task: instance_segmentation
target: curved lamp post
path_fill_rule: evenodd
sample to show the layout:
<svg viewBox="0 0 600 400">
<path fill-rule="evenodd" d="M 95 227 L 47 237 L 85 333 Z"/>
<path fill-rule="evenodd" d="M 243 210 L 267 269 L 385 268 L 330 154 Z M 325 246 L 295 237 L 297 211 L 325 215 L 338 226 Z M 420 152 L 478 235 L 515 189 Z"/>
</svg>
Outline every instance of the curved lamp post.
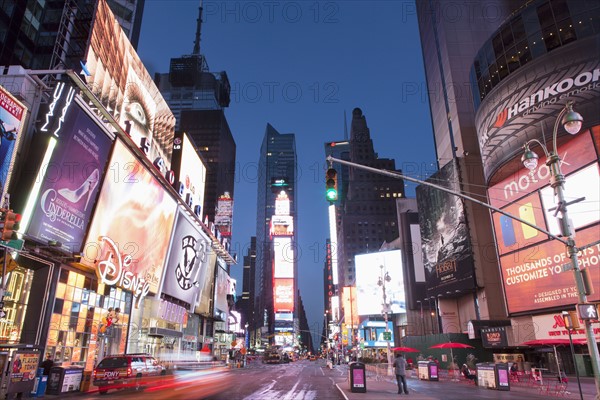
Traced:
<svg viewBox="0 0 600 400">
<path fill-rule="evenodd" d="M 562 236 L 567 238 L 566 243 L 567 252 L 571 260 L 571 265 L 575 278 L 579 303 L 587 303 L 587 294 L 591 293 L 591 288 L 586 288 L 586 281 L 583 274 L 589 274 L 587 270 L 581 270 L 578 264 L 577 249 L 574 238 L 574 231 L 569 222 L 564 190 L 565 178 L 561 170 L 560 159 L 557 149 L 557 134 L 560 121 L 566 131 L 572 135 L 577 134 L 582 126 L 583 119 L 581 115 L 573 110 L 573 102 L 568 102 L 558 115 L 554 126 L 552 138 L 553 142 L 553 149 L 551 153 L 546 146 L 537 139 L 532 139 L 526 142 L 521 160 L 524 166 L 531 171 L 537 167 L 539 156 L 530 149 L 530 143 L 535 142 L 542 148 L 546 157 L 546 164 L 549 168 L 551 176 L 550 183 L 558 202 L 556 212 L 561 214 L 560 227 Z M 596 399 L 600 398 L 600 356 L 590 320 L 585 320 L 585 329 L 588 348 L 592 364 L 597 394 Z"/>
<path fill-rule="evenodd" d="M 390 312 L 391 306 L 387 301 L 386 288 L 386 282 L 390 282 L 391 278 L 386 270 L 384 272 L 384 265 L 380 265 L 381 273 L 377 284 L 382 288 L 383 298 L 382 309 L 382 313 L 384 317 L 385 325 L 385 332 L 390 332 L 388 326 L 388 313 Z M 390 342 L 389 340 L 386 340 L 387 344 L 387 352 L 388 372 L 388 376 L 392 375 L 392 362 Z"/>
</svg>

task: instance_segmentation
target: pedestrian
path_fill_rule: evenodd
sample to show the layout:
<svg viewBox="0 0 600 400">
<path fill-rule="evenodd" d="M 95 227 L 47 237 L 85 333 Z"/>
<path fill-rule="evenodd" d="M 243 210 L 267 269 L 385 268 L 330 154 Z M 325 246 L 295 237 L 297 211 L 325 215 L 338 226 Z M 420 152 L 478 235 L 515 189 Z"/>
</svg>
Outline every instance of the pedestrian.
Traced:
<svg viewBox="0 0 600 400">
<path fill-rule="evenodd" d="M 398 353 L 394 363 L 395 372 L 397 381 L 398 389 L 398 394 L 401 394 L 403 390 L 405 394 L 409 394 L 408 392 L 406 380 L 406 365 L 407 365 L 406 361 L 401 353 Z"/>
<path fill-rule="evenodd" d="M 43 368 L 43 375 L 48 376 L 50 372 L 50 370 L 55 364 L 53 360 L 52 361 L 52 357 L 50 354 L 46 354 L 46 358 L 40 365 L 41 368 Z"/>
</svg>

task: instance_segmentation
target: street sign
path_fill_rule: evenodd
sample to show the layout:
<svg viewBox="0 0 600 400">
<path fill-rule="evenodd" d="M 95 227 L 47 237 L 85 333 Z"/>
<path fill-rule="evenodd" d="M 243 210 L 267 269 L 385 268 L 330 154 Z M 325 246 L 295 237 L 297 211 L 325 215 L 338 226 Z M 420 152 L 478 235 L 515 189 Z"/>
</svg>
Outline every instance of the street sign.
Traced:
<svg viewBox="0 0 600 400">
<path fill-rule="evenodd" d="M 11 239 L 13 240 L 4 241 L 0 241 L 0 245 L 1 244 L 5 247 L 7 247 L 20 251 L 23 249 L 24 244 L 24 240 L 22 239 Z"/>
<path fill-rule="evenodd" d="M 572 263 L 568 263 L 561 266 L 562 270 L 561 272 L 566 272 L 573 269 L 573 265 Z"/>
<path fill-rule="evenodd" d="M 383 332 L 383 339 L 386 341 L 390 341 L 391 339 L 391 332 Z"/>
</svg>

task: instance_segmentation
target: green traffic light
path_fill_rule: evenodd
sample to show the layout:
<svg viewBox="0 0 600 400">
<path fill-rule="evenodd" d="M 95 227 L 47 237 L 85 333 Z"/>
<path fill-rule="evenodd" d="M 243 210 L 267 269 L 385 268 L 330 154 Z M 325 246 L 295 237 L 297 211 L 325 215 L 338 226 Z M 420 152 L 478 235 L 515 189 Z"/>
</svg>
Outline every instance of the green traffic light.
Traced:
<svg viewBox="0 0 600 400">
<path fill-rule="evenodd" d="M 329 201 L 336 201 L 338 197 L 337 194 L 337 190 L 333 188 L 328 188 L 326 191 L 326 199 Z"/>
</svg>

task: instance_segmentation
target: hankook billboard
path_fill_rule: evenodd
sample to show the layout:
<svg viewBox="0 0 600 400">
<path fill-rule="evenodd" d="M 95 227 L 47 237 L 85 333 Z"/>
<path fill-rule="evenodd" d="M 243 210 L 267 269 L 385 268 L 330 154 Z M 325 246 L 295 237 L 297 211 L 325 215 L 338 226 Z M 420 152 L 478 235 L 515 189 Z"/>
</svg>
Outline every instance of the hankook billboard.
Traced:
<svg viewBox="0 0 600 400">
<path fill-rule="evenodd" d="M 567 101 L 574 101 L 574 108 L 582 115 L 587 126 L 594 126 L 600 124 L 600 61 L 597 50 L 600 46 L 600 35 L 596 35 L 556 49 L 546 56 L 533 61 L 509 75 L 484 98 L 477 111 L 475 120 L 486 181 L 490 182 L 498 169 L 515 156 L 521 155 L 524 143 L 533 137 L 543 142 L 542 131 L 546 133 L 546 139 L 550 140 L 556 118 Z M 565 131 L 559 126 L 559 135 L 565 135 Z"/>
</svg>

